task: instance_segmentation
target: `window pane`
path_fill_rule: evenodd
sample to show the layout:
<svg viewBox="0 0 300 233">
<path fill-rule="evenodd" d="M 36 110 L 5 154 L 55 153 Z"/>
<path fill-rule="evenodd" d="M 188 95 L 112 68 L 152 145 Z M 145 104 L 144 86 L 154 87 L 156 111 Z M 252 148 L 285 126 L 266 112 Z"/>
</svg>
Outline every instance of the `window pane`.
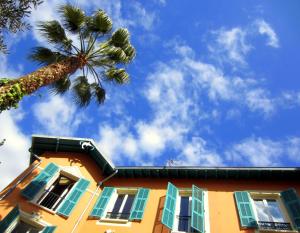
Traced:
<svg viewBox="0 0 300 233">
<path fill-rule="evenodd" d="M 124 199 L 125 195 L 118 195 L 118 197 L 113 208 L 110 218 L 118 218 L 118 214 L 121 206 Z"/>
<path fill-rule="evenodd" d="M 272 220 L 269 219 L 267 208 L 264 205 L 263 200 L 259 199 L 255 199 L 257 200 L 254 200 L 255 205 L 258 218 L 259 221 L 264 221 L 268 222 Z"/>
<path fill-rule="evenodd" d="M 190 218 L 189 213 L 189 197 L 185 196 L 182 196 L 180 200 L 180 207 L 179 218 L 178 229 L 179 231 L 183 231 L 188 232 L 189 228 L 189 222 Z"/>
<path fill-rule="evenodd" d="M 130 214 L 130 212 L 135 196 L 136 195 L 128 195 L 127 200 L 126 198 L 126 202 L 122 211 L 121 218 L 124 219 L 128 219 Z"/>
<path fill-rule="evenodd" d="M 38 233 L 39 231 L 40 230 L 22 221 L 20 221 L 14 229 L 13 231 L 12 229 L 12 233 Z"/>
<path fill-rule="evenodd" d="M 267 200 L 268 206 L 269 211 L 273 220 L 273 222 L 285 222 L 285 220 L 282 212 L 281 211 L 279 204 L 276 200 Z"/>
</svg>

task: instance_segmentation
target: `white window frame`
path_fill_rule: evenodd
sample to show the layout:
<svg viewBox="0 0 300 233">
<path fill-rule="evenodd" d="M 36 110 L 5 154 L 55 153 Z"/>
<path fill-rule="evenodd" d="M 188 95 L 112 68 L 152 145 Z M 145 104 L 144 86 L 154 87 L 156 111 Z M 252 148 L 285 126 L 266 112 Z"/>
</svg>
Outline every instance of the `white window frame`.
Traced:
<svg viewBox="0 0 300 233">
<path fill-rule="evenodd" d="M 279 205 L 280 210 L 286 223 L 290 223 L 292 230 L 284 230 L 266 229 L 258 229 L 254 232 L 259 233 L 265 233 L 263 232 L 270 233 L 275 233 L 279 232 L 290 233 L 295 233 L 299 232 L 294 230 L 295 228 L 291 219 L 290 218 L 286 208 L 281 198 L 280 191 L 263 191 L 265 192 L 257 191 L 249 191 L 250 196 L 250 200 L 255 217 L 258 222 L 259 220 L 257 213 L 256 206 L 254 200 L 257 199 L 262 199 L 265 201 L 267 200 L 265 199 L 276 200 Z"/>
<path fill-rule="evenodd" d="M 67 171 L 59 167 L 59 169 L 54 176 L 50 179 L 46 185 L 30 202 L 33 204 L 38 206 L 43 209 L 52 214 L 56 214 L 59 209 L 59 208 L 63 203 L 62 201 L 56 208 L 56 210 L 53 210 L 41 205 L 40 203 L 41 203 L 43 199 L 40 200 L 46 189 L 47 190 L 53 190 L 51 189 L 55 187 L 51 187 L 54 183 L 59 177 L 61 175 L 65 176 L 70 179 L 75 181 L 74 185 L 73 186 L 66 195 L 62 196 L 65 197 L 74 189 L 74 188 L 76 184 L 81 177 L 78 177 L 78 174 L 74 174 L 70 173 L 70 170 Z M 58 200 L 56 204 L 60 201 Z M 39 168 L 42 169 L 44 168 Z"/>
<path fill-rule="evenodd" d="M 108 212 L 112 212 L 113 208 L 118 197 L 118 195 L 122 194 L 126 196 L 125 197 L 120 208 L 120 211 L 122 211 L 125 205 L 128 195 L 137 195 L 138 189 L 139 188 L 115 188 L 110 199 L 108 204 L 105 209 L 103 215 L 105 217 L 100 218 L 97 224 L 100 225 L 113 225 L 120 226 L 121 223 L 123 225 L 121 226 L 126 226 L 130 227 L 131 225 L 131 221 L 128 220 L 130 219 L 116 219 L 106 218 L 106 216 Z"/>
<path fill-rule="evenodd" d="M 178 216 L 180 212 L 180 208 L 181 196 L 189 196 L 189 212 L 191 215 L 192 197 L 192 189 L 179 189 L 179 192 L 176 200 L 175 213 L 175 217 L 173 226 L 172 233 L 188 233 L 190 232 L 191 224 L 189 224 L 189 232 L 182 231 L 178 231 L 179 218 L 178 220 L 177 216 Z M 204 232 L 206 233 L 210 233 L 209 216 L 208 196 L 208 192 L 207 190 L 203 190 L 204 198 L 204 223 L 205 221 L 204 228 Z"/>
</svg>

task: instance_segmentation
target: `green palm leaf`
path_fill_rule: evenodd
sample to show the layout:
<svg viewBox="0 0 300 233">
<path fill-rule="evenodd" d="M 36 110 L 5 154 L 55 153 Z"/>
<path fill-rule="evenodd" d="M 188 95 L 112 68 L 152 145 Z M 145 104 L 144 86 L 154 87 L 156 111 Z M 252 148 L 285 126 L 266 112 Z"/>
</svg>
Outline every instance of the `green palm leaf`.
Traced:
<svg viewBox="0 0 300 233">
<path fill-rule="evenodd" d="M 79 76 L 75 81 L 73 88 L 74 94 L 74 100 L 80 107 L 84 107 L 88 105 L 90 102 L 92 94 L 91 93 L 91 88 L 86 77 L 84 76 Z"/>
<path fill-rule="evenodd" d="M 49 21 L 43 22 L 39 24 L 39 29 L 44 37 L 51 43 L 53 44 L 60 45 L 65 48 L 67 49 L 71 49 L 70 48 L 72 41 L 67 38 L 64 28 L 62 27 L 58 21 L 54 20 L 53 21 Z"/>
<path fill-rule="evenodd" d="M 130 35 L 128 30 L 124 28 L 121 28 L 119 29 L 112 34 L 111 41 L 114 46 L 118 47 L 122 47 L 129 43 Z"/>
<path fill-rule="evenodd" d="M 132 61 L 136 55 L 136 53 L 135 49 L 132 45 L 128 43 L 129 44 L 127 44 L 122 48 L 125 53 L 127 57 L 128 62 Z"/>
<path fill-rule="evenodd" d="M 33 48 L 30 55 L 29 54 L 29 59 L 36 61 L 41 64 L 48 65 L 62 60 L 66 58 L 66 56 L 58 52 L 54 52 L 51 50 L 47 48 L 43 47 L 37 47 Z"/>
<path fill-rule="evenodd" d="M 125 70 L 126 69 L 109 68 L 105 73 L 107 80 L 112 81 L 118 84 L 123 84 L 128 82 L 129 80 L 129 76 Z"/>
<path fill-rule="evenodd" d="M 71 85 L 71 82 L 68 76 L 63 78 L 62 78 L 51 85 L 50 88 L 51 88 L 53 93 L 56 94 L 63 94 L 67 91 L 68 91 Z"/>
<path fill-rule="evenodd" d="M 64 22 L 63 25 L 70 31 L 75 33 L 79 31 L 83 26 L 85 22 L 85 18 L 86 18 L 84 13 L 81 9 L 76 7 L 69 4 L 67 4 L 60 7 L 60 13 L 62 14 L 63 22 Z"/>
<path fill-rule="evenodd" d="M 97 100 L 95 101 L 99 104 L 103 104 L 105 100 L 106 94 L 105 89 L 104 89 L 97 84 L 98 83 L 95 83 L 91 84 L 91 85 L 93 92 L 93 97 Z"/>
<path fill-rule="evenodd" d="M 100 10 L 96 12 L 94 16 L 88 18 L 87 21 L 88 29 L 93 32 L 99 32 L 104 34 L 109 32 L 112 28 L 112 22 L 111 20 L 103 10 Z"/>
<path fill-rule="evenodd" d="M 112 60 L 116 62 L 125 63 L 128 61 L 126 53 L 120 48 L 116 47 L 112 47 L 114 46 L 107 48 L 104 53 Z"/>
</svg>

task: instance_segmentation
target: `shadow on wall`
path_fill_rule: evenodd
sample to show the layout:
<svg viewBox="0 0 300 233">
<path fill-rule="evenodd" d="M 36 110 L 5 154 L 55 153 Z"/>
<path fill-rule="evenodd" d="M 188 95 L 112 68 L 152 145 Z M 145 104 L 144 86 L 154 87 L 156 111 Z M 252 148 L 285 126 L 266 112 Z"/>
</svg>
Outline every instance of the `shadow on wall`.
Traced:
<svg viewBox="0 0 300 233">
<path fill-rule="evenodd" d="M 164 196 L 159 199 L 159 202 L 156 214 L 155 219 L 153 226 L 153 233 L 169 233 L 170 231 L 170 229 L 169 229 L 162 224 L 161 222 L 163 210 L 166 196 Z"/>
</svg>

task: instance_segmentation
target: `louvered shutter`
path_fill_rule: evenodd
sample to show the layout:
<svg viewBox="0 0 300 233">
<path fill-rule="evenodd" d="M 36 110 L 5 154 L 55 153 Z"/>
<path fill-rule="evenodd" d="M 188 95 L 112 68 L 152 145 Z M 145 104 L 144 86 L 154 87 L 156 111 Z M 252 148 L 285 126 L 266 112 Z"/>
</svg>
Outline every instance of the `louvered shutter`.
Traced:
<svg viewBox="0 0 300 233">
<path fill-rule="evenodd" d="M 53 176 L 59 171 L 59 167 L 55 164 L 53 163 L 49 163 L 44 170 L 41 171 L 22 191 L 21 193 L 22 195 L 23 196 L 29 200 L 32 200 L 46 185 Z"/>
<path fill-rule="evenodd" d="M 298 195 L 297 194 L 296 190 L 291 188 L 282 192 L 281 191 L 281 196 L 288 211 L 289 215 L 293 222 L 295 226 L 299 231 L 300 229 L 300 199 Z"/>
<path fill-rule="evenodd" d="M 86 190 L 89 185 L 90 182 L 87 180 L 82 178 L 78 180 L 75 185 L 70 192 L 69 192 L 64 201 L 59 208 L 58 213 L 58 214 L 68 217 L 83 194 Z"/>
<path fill-rule="evenodd" d="M 240 221 L 241 226 L 244 228 L 257 228 L 257 222 L 255 218 L 254 212 L 252 208 L 250 196 L 248 192 L 244 191 L 234 192 L 234 194 L 238 210 Z"/>
<path fill-rule="evenodd" d="M 16 207 L 10 211 L 0 222 L 0 233 L 6 232 L 4 231 L 18 218 L 19 214 L 19 209 L 20 208 Z"/>
<path fill-rule="evenodd" d="M 43 233 L 52 233 L 56 230 L 56 226 L 48 226 L 44 228 L 42 232 Z"/>
<path fill-rule="evenodd" d="M 148 199 L 149 193 L 150 190 L 145 188 L 139 188 L 137 194 L 135 197 L 134 201 L 133 206 L 130 213 L 130 220 L 141 220 L 143 217 L 145 207 Z"/>
<path fill-rule="evenodd" d="M 176 201 L 178 194 L 178 189 L 172 183 L 168 183 L 167 192 L 165 201 L 164 206 L 162 217 L 162 223 L 167 227 L 171 229 L 173 228 L 173 226 L 175 215 L 175 211 Z"/>
<path fill-rule="evenodd" d="M 103 217 L 104 212 L 107 205 L 108 204 L 115 189 L 116 188 L 110 187 L 105 187 L 102 192 L 98 199 L 97 200 L 95 205 L 91 213 L 90 212 L 90 217 L 100 218 Z"/>
<path fill-rule="evenodd" d="M 192 187 L 192 201 L 191 220 L 191 227 L 198 231 L 199 232 L 204 233 L 204 194 L 203 190 L 194 185 Z"/>
</svg>

